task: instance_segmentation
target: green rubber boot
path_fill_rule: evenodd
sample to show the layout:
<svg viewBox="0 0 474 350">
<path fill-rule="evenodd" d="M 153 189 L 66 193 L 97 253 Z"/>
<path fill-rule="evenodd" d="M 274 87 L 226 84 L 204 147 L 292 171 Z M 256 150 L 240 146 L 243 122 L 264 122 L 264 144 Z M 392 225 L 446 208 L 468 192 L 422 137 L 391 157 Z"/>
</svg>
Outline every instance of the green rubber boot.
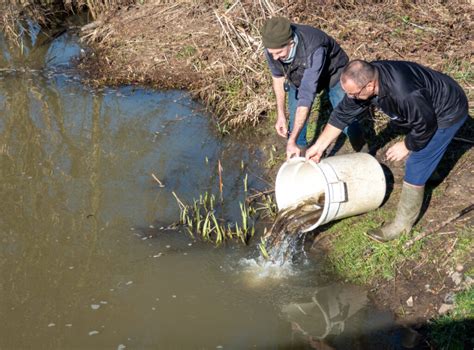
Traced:
<svg viewBox="0 0 474 350">
<path fill-rule="evenodd" d="M 382 226 L 376 229 L 369 230 L 367 233 L 369 237 L 379 242 L 386 242 L 398 238 L 402 233 L 410 231 L 414 224 L 420 212 L 424 195 L 424 187 L 419 187 L 410 185 L 404 182 L 403 184 L 401 196 L 399 201 L 395 218 L 391 223 Z"/>
</svg>

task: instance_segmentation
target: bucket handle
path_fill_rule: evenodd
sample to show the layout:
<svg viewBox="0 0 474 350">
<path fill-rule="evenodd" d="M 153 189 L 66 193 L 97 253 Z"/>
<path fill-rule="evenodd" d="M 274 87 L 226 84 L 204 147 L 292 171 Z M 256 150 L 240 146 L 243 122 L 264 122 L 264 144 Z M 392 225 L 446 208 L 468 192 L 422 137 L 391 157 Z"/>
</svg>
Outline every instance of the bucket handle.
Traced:
<svg viewBox="0 0 474 350">
<path fill-rule="evenodd" d="M 328 184 L 330 193 L 331 203 L 339 203 L 347 201 L 346 190 L 345 183 L 341 181 L 336 181 L 338 182 L 333 182 Z"/>
</svg>

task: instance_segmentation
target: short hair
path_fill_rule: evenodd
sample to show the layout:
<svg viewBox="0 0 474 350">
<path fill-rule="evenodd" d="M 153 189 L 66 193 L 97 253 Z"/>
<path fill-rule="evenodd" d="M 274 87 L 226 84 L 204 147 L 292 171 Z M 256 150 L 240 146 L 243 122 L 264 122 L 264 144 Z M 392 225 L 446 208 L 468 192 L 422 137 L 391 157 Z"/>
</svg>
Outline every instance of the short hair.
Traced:
<svg viewBox="0 0 474 350">
<path fill-rule="evenodd" d="M 375 79 L 377 74 L 376 68 L 370 63 L 366 61 L 357 59 L 349 62 L 343 69 L 341 75 L 341 80 L 343 83 L 349 80 L 353 81 L 357 86 L 361 87 L 367 85 L 371 81 Z"/>
</svg>

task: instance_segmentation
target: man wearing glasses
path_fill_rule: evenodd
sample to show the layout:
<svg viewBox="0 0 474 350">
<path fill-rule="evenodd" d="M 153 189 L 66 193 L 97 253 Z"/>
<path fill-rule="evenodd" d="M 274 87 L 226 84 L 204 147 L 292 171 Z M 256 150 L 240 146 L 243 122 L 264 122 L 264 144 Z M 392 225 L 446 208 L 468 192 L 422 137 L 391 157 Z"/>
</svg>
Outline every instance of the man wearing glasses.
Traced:
<svg viewBox="0 0 474 350">
<path fill-rule="evenodd" d="M 267 20 L 262 27 L 261 33 L 267 61 L 272 75 L 273 87 L 276 96 L 277 114 L 277 120 L 275 126 L 278 135 L 288 138 L 287 149 L 287 157 L 298 156 L 303 153 L 307 146 L 306 132 L 307 128 L 307 120 L 314 100 L 318 92 L 326 89 L 332 107 L 335 108 L 344 96 L 344 92 L 341 88 L 339 80 L 342 69 L 348 62 L 348 57 L 335 40 L 320 30 L 309 26 L 291 23 L 288 19 L 281 17 L 274 17 Z M 348 136 L 353 149 L 359 152 L 366 143 L 357 121 L 355 121 L 343 131 Z M 287 124 L 285 98 L 287 94 L 288 98 L 289 124 Z"/>
<path fill-rule="evenodd" d="M 397 238 L 404 232 L 409 232 L 414 224 L 420 212 L 424 193 L 424 186 L 440 161 L 453 137 L 468 118 L 468 100 L 462 88 L 449 76 L 412 62 L 396 61 L 376 61 L 371 63 L 361 60 L 353 60 L 342 70 L 341 83 L 346 95 L 339 105 L 333 110 L 328 123 L 314 145 L 307 150 L 306 158 L 319 162 L 325 150 L 332 141 L 336 139 L 343 129 L 355 120 L 367 114 L 368 108 L 372 105 L 384 112 L 394 124 L 409 129 L 405 139 L 392 145 L 386 152 L 387 161 L 400 161 L 407 158 L 403 186 L 394 221 L 381 227 L 367 232 L 370 237 L 380 242 L 384 242 Z"/>
</svg>

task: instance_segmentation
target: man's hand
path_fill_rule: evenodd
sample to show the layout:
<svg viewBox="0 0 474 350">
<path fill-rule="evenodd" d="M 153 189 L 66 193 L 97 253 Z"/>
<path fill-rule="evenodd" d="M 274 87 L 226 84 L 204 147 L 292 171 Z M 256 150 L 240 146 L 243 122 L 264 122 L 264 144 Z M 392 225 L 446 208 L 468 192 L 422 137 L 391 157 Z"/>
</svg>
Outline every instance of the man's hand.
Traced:
<svg viewBox="0 0 474 350">
<path fill-rule="evenodd" d="M 287 123 L 285 116 L 278 116 L 277 119 L 275 126 L 275 128 L 277 132 L 278 135 L 282 137 L 287 138 L 288 134 Z"/>
<path fill-rule="evenodd" d="M 406 147 L 404 141 L 400 141 L 395 144 L 388 149 L 386 153 L 386 157 L 388 161 L 400 161 L 404 159 L 408 156 L 410 152 Z"/>
<path fill-rule="evenodd" d="M 305 156 L 307 160 L 312 160 L 318 163 L 321 159 L 325 151 L 331 143 L 335 141 L 340 134 L 343 131 L 335 127 L 328 123 L 319 137 L 316 141 L 314 145 L 309 148 L 306 152 Z"/>
<path fill-rule="evenodd" d="M 299 148 L 294 141 L 289 140 L 287 144 L 286 150 L 287 156 L 287 160 L 295 156 L 298 157 L 299 157 L 301 152 Z"/>
<path fill-rule="evenodd" d="M 319 163 L 323 155 L 325 148 L 322 147 L 316 143 L 317 144 L 315 144 L 307 150 L 305 156 L 306 160 L 312 160 L 316 162 L 317 163 Z"/>
</svg>

